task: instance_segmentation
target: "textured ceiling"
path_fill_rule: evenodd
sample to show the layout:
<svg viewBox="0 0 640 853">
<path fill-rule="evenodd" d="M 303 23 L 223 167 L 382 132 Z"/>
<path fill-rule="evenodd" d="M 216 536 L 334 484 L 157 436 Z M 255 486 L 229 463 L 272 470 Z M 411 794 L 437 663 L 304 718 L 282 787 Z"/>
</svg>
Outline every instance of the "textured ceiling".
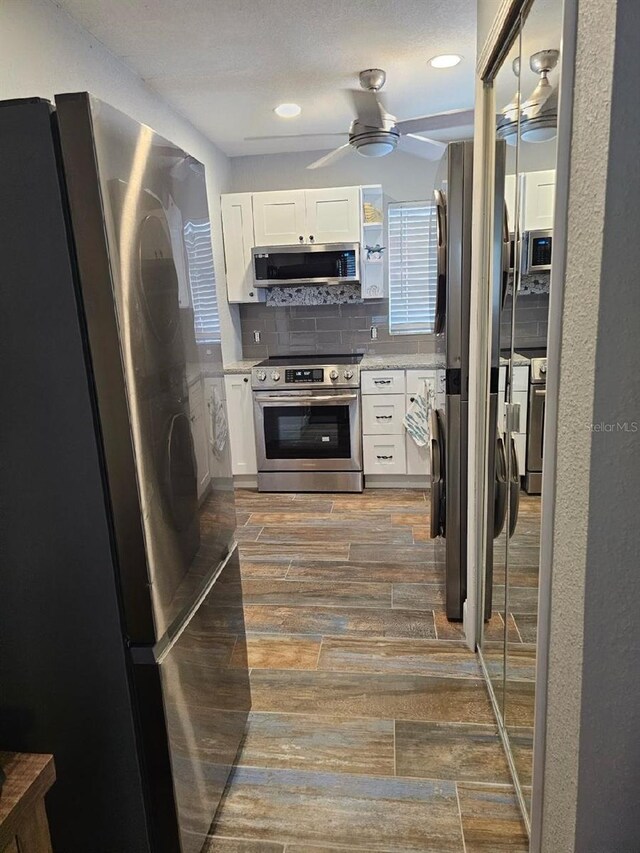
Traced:
<svg viewBox="0 0 640 853">
<path fill-rule="evenodd" d="M 58 4 L 146 81 L 158 94 L 231 155 L 266 153 L 331 148 L 343 141 L 325 137 L 265 142 L 245 142 L 244 137 L 279 134 L 344 132 L 348 127 L 353 111 L 343 89 L 357 86 L 357 71 L 372 66 L 387 70 L 386 105 L 400 119 L 473 106 L 476 38 L 476 0 L 234 0 L 75 0 L 57 0 Z M 460 53 L 465 59 L 456 69 L 439 70 L 431 68 L 426 61 L 437 53 Z M 299 118 L 284 120 L 274 115 L 273 108 L 283 100 L 300 103 L 304 111 Z"/>
</svg>

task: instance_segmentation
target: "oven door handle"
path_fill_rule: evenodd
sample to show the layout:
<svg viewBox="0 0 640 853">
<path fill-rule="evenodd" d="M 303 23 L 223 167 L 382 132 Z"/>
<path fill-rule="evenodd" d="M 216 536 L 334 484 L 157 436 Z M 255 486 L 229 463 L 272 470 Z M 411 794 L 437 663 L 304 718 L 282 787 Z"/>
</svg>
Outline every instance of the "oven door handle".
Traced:
<svg viewBox="0 0 640 853">
<path fill-rule="evenodd" d="M 345 401 L 356 400 L 359 395 L 353 394 L 314 396 L 305 397 L 297 396 L 278 396 L 256 397 L 258 404 L 275 403 L 279 403 L 291 405 L 300 404 L 318 403 L 341 404 Z"/>
</svg>

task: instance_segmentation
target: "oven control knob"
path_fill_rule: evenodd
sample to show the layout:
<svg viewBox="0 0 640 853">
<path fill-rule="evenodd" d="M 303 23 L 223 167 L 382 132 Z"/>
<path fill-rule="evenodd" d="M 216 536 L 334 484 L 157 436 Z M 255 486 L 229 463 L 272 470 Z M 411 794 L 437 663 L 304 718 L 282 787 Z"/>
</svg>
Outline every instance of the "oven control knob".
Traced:
<svg viewBox="0 0 640 853">
<path fill-rule="evenodd" d="M 257 380 L 261 382 L 262 382 L 266 380 L 266 373 L 264 370 L 260 370 L 255 373 Z"/>
<path fill-rule="evenodd" d="M 348 369 L 344 371 L 344 377 L 347 381 L 352 379 L 354 374 L 353 371 Z"/>
<path fill-rule="evenodd" d="M 278 381 L 280 378 L 280 373 L 277 371 L 273 371 L 271 374 L 271 379 L 274 381 Z"/>
<path fill-rule="evenodd" d="M 547 367 L 546 364 L 541 364 L 539 368 L 540 374 L 544 375 L 547 371 Z"/>
<path fill-rule="evenodd" d="M 338 372 L 334 369 L 330 371 L 329 376 L 331 380 L 337 380 L 339 376 Z"/>
</svg>

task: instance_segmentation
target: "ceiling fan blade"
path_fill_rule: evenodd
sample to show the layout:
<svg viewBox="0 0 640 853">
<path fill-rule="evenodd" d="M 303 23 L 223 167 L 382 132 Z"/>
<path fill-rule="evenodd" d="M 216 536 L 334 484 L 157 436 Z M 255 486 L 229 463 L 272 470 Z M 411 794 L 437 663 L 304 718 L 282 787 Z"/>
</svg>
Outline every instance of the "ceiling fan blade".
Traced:
<svg viewBox="0 0 640 853">
<path fill-rule="evenodd" d="M 530 96 L 522 105 L 522 114 L 526 117 L 530 118 L 534 117 L 544 110 L 546 112 L 548 107 L 552 108 L 557 106 L 557 89 L 550 85 L 547 80 L 541 80 L 536 87 Z M 552 102 L 552 100 L 555 93 L 555 98 Z"/>
<path fill-rule="evenodd" d="M 332 132 L 326 133 L 318 132 L 320 133 L 309 133 L 295 134 L 245 137 L 243 141 L 254 141 L 279 140 L 305 138 L 342 137 L 347 136 L 347 132 L 342 132 L 336 133 Z"/>
<path fill-rule="evenodd" d="M 401 134 L 407 134 L 412 133 L 416 134 L 427 133 L 431 131 L 460 127 L 474 123 L 474 110 L 469 110 L 458 110 L 411 119 L 403 121 L 397 122 L 397 128 Z"/>
<path fill-rule="evenodd" d="M 317 169 L 332 164 L 346 155 L 351 147 L 350 143 L 348 142 L 305 167 L 308 169 Z"/>
<path fill-rule="evenodd" d="M 417 156 L 436 161 L 441 158 L 447 146 L 446 143 L 430 139 L 426 137 L 415 134 L 406 134 L 400 138 L 398 145 L 401 149 Z"/>
<path fill-rule="evenodd" d="M 359 123 L 371 127 L 377 128 L 382 126 L 385 110 L 378 93 L 370 90 L 356 89 L 349 90 L 354 107 Z"/>
</svg>

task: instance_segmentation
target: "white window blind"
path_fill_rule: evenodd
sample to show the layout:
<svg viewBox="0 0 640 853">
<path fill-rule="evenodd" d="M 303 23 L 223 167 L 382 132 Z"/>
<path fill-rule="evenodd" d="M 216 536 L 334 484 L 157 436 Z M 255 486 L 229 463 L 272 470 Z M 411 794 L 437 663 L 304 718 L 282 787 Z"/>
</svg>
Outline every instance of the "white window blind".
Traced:
<svg viewBox="0 0 640 853">
<path fill-rule="evenodd" d="M 388 257 L 389 279 L 389 329 L 392 334 L 432 333 L 434 329 L 437 285 L 437 255 L 436 210 L 435 204 L 427 201 L 389 203 L 388 208 Z"/>
<path fill-rule="evenodd" d="M 209 220 L 187 221 L 184 227 L 185 247 L 186 247 L 189 282 L 193 306 L 196 343 L 211 343 L 220 341 L 220 326 L 217 302 L 215 272 L 211 239 L 211 229 Z"/>
</svg>

